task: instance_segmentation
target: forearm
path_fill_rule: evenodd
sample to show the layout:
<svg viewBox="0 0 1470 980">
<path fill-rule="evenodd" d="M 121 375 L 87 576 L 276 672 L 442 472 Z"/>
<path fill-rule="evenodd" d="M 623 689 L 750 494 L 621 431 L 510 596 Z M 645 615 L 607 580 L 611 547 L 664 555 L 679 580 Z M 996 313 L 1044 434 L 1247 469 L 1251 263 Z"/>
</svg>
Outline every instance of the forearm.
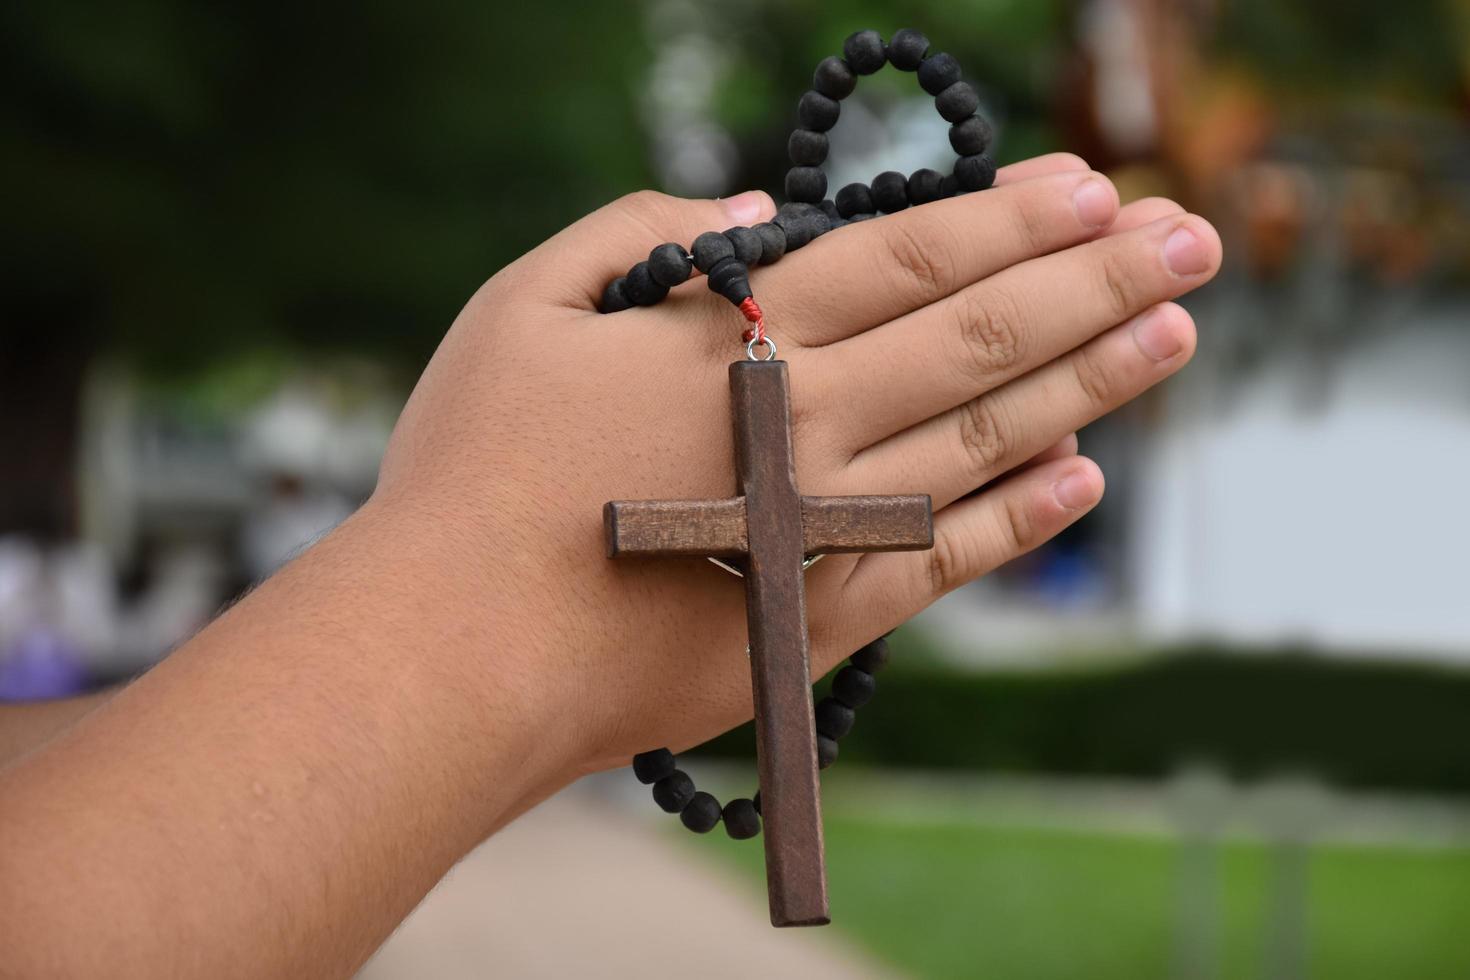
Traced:
<svg viewBox="0 0 1470 980">
<path fill-rule="evenodd" d="M 368 508 L 263 586 L 166 661 L 42 750 L 0 775 L 0 975 L 96 975 L 321 976 L 350 974 L 455 861 L 502 823 L 572 778 L 567 742 L 547 737 L 547 678 L 533 686 L 501 628 L 482 562 L 459 546 Z"/>
<path fill-rule="evenodd" d="M 103 703 L 116 692 L 110 688 L 85 695 L 34 703 L 12 704 L 0 704 L 0 770 L 27 752 L 40 746 Z"/>
</svg>

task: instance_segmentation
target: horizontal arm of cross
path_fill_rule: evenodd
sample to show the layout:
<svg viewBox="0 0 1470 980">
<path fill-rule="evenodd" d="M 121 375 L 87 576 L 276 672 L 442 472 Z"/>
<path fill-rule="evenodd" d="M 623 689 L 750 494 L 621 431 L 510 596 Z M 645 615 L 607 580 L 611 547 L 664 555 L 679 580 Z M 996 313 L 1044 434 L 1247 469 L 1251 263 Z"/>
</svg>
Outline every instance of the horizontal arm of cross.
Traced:
<svg viewBox="0 0 1470 980">
<path fill-rule="evenodd" d="M 608 557 L 704 556 L 723 557 L 744 557 L 748 552 L 748 542 L 745 497 L 719 500 L 667 500 L 611 501 L 604 505 L 605 539 Z"/>
<path fill-rule="evenodd" d="M 603 508 L 608 557 L 700 556 L 742 557 L 748 554 L 747 516 L 744 496 L 721 500 L 611 501 Z M 801 497 L 803 551 L 805 555 L 927 549 L 933 545 L 933 527 L 929 497 L 922 495 L 893 496 Z"/>
<path fill-rule="evenodd" d="M 822 554 L 917 550 L 924 550 L 933 546 L 933 526 L 931 502 L 927 495 L 894 495 L 888 496 L 802 497 L 803 551 L 808 556 Z"/>
</svg>

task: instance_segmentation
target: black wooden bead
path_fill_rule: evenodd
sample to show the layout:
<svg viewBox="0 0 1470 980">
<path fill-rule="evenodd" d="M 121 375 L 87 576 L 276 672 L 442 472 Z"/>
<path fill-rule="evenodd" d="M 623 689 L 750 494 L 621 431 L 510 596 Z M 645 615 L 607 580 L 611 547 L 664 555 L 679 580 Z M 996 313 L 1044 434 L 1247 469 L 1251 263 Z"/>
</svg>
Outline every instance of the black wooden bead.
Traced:
<svg viewBox="0 0 1470 980">
<path fill-rule="evenodd" d="M 958 81 L 943 90 L 935 99 L 935 105 L 940 115 L 949 122 L 956 123 L 972 116 L 979 107 L 979 98 L 973 87 L 963 81 Z"/>
<path fill-rule="evenodd" d="M 867 185 L 862 183 L 851 183 L 840 189 L 835 196 L 835 206 L 840 216 L 847 218 L 859 213 L 871 213 L 876 209 L 871 192 Z"/>
<path fill-rule="evenodd" d="M 960 190 L 957 178 L 952 174 L 944 176 L 941 181 L 940 188 L 941 199 L 947 199 L 955 196 Z"/>
<path fill-rule="evenodd" d="M 708 286 L 710 290 L 723 296 L 733 304 L 738 305 L 745 300 L 753 296 L 748 279 L 748 267 L 732 256 L 717 263 L 707 274 Z"/>
<path fill-rule="evenodd" d="M 830 224 L 829 231 L 833 231 L 846 226 L 850 223 L 848 219 L 840 217 L 831 220 Z"/>
<path fill-rule="evenodd" d="M 824 198 L 826 191 L 826 174 L 817 166 L 796 166 L 789 169 L 785 179 L 785 190 L 788 200 L 816 204 Z"/>
<path fill-rule="evenodd" d="M 924 168 L 916 171 L 909 176 L 906 187 L 906 191 L 909 202 L 914 205 L 928 203 L 939 199 L 941 195 L 940 188 L 942 177 L 938 172 L 931 169 Z"/>
<path fill-rule="evenodd" d="M 835 203 L 829 198 L 818 203 L 818 206 L 829 219 L 829 224 L 835 225 L 836 221 L 841 220 L 842 217 L 836 207 Z"/>
<path fill-rule="evenodd" d="M 759 790 L 752 796 L 752 805 L 757 814 L 761 814 L 761 796 Z"/>
<path fill-rule="evenodd" d="M 633 756 L 633 767 L 635 775 L 641 783 L 652 784 L 672 774 L 676 767 L 674 755 L 665 747 Z"/>
<path fill-rule="evenodd" d="M 819 132 L 830 130 L 837 123 L 840 113 L 840 103 L 835 100 L 816 91 L 807 91 L 800 99 L 798 105 L 798 117 L 803 128 Z"/>
<path fill-rule="evenodd" d="M 855 711 L 832 697 L 822 698 L 815 707 L 816 730 L 818 734 L 833 739 L 839 739 L 851 732 L 855 719 Z"/>
<path fill-rule="evenodd" d="M 975 191 L 987 189 L 993 185 L 996 175 L 996 167 L 993 161 L 985 154 L 960 157 L 955 163 L 954 173 L 960 188 L 967 191 Z"/>
<path fill-rule="evenodd" d="M 682 246 L 675 243 L 665 243 L 654 248 L 650 253 L 648 260 L 649 269 L 655 281 L 666 288 L 676 286 L 684 282 L 689 277 L 692 263 Z"/>
<path fill-rule="evenodd" d="M 844 99 L 854 91 L 857 83 L 857 76 L 846 62 L 837 56 L 829 56 L 819 63 L 814 73 L 812 88 L 823 95 L 836 100 Z"/>
<path fill-rule="evenodd" d="M 881 36 L 876 30 L 862 30 L 852 34 L 844 41 L 843 50 L 845 60 L 858 75 L 872 75 L 883 67 L 887 59 L 887 49 Z"/>
<path fill-rule="evenodd" d="M 738 226 L 726 230 L 724 234 L 731 242 L 735 250 L 734 257 L 748 268 L 759 262 L 763 251 L 760 237 L 751 227 Z"/>
<path fill-rule="evenodd" d="M 897 31 L 889 42 L 887 48 L 888 62 L 896 68 L 905 71 L 913 71 L 918 68 L 927 52 L 930 43 L 927 37 L 919 31 L 905 28 Z"/>
<path fill-rule="evenodd" d="M 859 708 L 871 701 L 875 693 L 876 683 L 874 675 L 850 665 L 841 668 L 834 677 L 831 690 L 832 696 L 853 709 Z"/>
<path fill-rule="evenodd" d="M 706 833 L 711 830 L 719 823 L 721 816 L 721 809 L 717 799 L 707 792 L 699 791 L 694 793 L 688 803 L 680 812 L 680 819 L 687 828 L 697 833 Z"/>
<path fill-rule="evenodd" d="M 871 212 L 854 213 L 847 218 L 848 224 L 870 220 L 879 216 L 875 213 Z"/>
<path fill-rule="evenodd" d="M 734 245 L 725 235 L 713 231 L 700 234 L 695 240 L 691 251 L 695 266 L 702 272 L 707 273 L 720 261 L 734 256 Z"/>
<path fill-rule="evenodd" d="M 752 799 L 739 798 L 730 801 L 722 811 L 722 818 L 728 835 L 733 839 L 740 840 L 752 838 L 759 834 L 761 827 L 760 817 Z"/>
<path fill-rule="evenodd" d="M 902 210 L 908 206 L 907 187 L 907 180 L 903 174 L 891 170 L 880 174 L 874 178 L 871 187 L 872 196 L 878 210 L 888 213 L 892 213 Z"/>
<path fill-rule="evenodd" d="M 791 202 L 781 206 L 772 222 L 781 227 L 785 234 L 787 251 L 798 249 L 830 229 L 830 222 L 826 215 L 812 203 Z"/>
<path fill-rule="evenodd" d="M 777 225 L 767 222 L 755 225 L 753 229 L 760 238 L 762 245 L 761 264 L 770 264 L 780 259 L 786 251 L 786 237 L 784 231 Z"/>
<path fill-rule="evenodd" d="M 629 308 L 634 305 L 625 292 L 626 277 L 619 277 L 606 285 L 599 306 L 602 313 L 615 313 Z"/>
<path fill-rule="evenodd" d="M 836 760 L 839 753 L 839 746 L 837 740 L 818 733 L 817 738 L 817 753 L 819 769 L 825 769 L 831 766 Z"/>
<path fill-rule="evenodd" d="M 878 638 L 865 646 L 851 656 L 849 661 L 851 665 L 869 674 L 875 674 L 888 664 L 890 653 L 886 638 Z"/>
<path fill-rule="evenodd" d="M 654 800 L 665 812 L 676 813 L 682 811 L 696 793 L 695 785 L 690 777 L 681 770 L 677 770 L 655 783 L 652 792 Z"/>
<path fill-rule="evenodd" d="M 918 68 L 918 80 L 922 88 L 932 96 L 937 96 L 946 89 L 960 80 L 962 75 L 960 65 L 950 54 L 942 52 L 925 58 Z"/>
<path fill-rule="evenodd" d="M 973 115 L 957 122 L 949 129 L 949 140 L 956 153 L 962 156 L 983 153 L 988 147 L 993 135 L 993 130 L 990 124 L 983 116 Z"/>
<path fill-rule="evenodd" d="M 668 294 L 668 288 L 655 281 L 647 261 L 642 261 L 633 266 L 627 274 L 624 289 L 625 294 L 636 304 L 646 306 L 658 303 Z"/>
<path fill-rule="evenodd" d="M 793 164 L 801 166 L 816 166 L 822 164 L 827 157 L 829 149 L 829 139 L 825 133 L 804 129 L 795 129 L 788 140 L 788 155 Z"/>
</svg>

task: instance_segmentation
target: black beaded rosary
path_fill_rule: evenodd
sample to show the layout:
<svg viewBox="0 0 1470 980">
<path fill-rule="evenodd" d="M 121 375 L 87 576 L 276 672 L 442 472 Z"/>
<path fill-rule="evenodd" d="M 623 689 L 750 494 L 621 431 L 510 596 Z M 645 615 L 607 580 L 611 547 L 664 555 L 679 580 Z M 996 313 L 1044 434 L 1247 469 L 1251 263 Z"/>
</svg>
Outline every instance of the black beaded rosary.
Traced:
<svg viewBox="0 0 1470 980">
<path fill-rule="evenodd" d="M 606 314 L 659 302 L 695 268 L 706 275 L 708 287 L 733 302 L 750 324 L 743 334 L 747 357 L 730 365 L 738 476 L 737 496 L 717 501 L 611 501 L 603 508 L 608 557 L 704 556 L 745 579 L 760 791 L 722 806 L 710 793 L 699 791 L 666 747 L 642 753 L 632 763 L 637 779 L 652 786 L 654 801 L 695 833 L 707 833 L 722 821 L 732 839 L 758 836 L 764 820 L 771 919 L 776 926 L 825 924 L 829 922 L 817 772 L 836 761 L 839 740 L 853 728 L 856 709 L 872 700 L 876 673 L 889 659 L 883 637 L 860 649 L 834 677 L 830 696 L 812 705 L 803 571 L 824 554 L 927 549 L 933 546 L 932 505 L 925 495 L 817 497 L 799 495 L 795 480 L 787 367 L 777 356 L 748 279 L 751 266 L 770 263 L 837 227 L 993 185 L 996 168 L 987 153 L 991 128 L 976 112 L 980 100 L 951 55 L 930 53 L 926 36 L 905 28 L 886 44 L 876 31 L 860 31 L 846 38 L 842 57 L 827 57 L 816 68 L 812 87 L 798 102 L 799 127 L 790 136 L 785 203 L 771 222 L 698 235 L 690 250 L 665 242 L 604 289 L 600 310 Z M 873 74 L 886 63 L 913 72 L 950 126 L 949 139 L 959 157 L 949 177 L 924 168 L 909 176 L 887 171 L 867 185 L 854 182 L 825 200 L 828 132 L 838 120 L 841 100 L 853 92 L 859 75 Z"/>
</svg>

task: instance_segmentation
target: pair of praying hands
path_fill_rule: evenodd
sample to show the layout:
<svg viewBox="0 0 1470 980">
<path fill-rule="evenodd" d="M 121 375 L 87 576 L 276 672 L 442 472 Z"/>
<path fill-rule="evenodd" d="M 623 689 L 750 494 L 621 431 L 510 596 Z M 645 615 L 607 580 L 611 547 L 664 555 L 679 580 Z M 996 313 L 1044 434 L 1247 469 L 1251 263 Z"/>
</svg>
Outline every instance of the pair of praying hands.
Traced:
<svg viewBox="0 0 1470 980">
<path fill-rule="evenodd" d="M 742 586 L 707 562 L 605 560 L 601 508 L 608 499 L 729 497 L 734 488 L 728 363 L 744 356 L 739 315 L 696 278 L 657 306 L 601 315 L 594 307 L 604 285 L 659 243 L 770 219 L 775 207 L 763 193 L 699 202 L 639 192 L 588 216 L 493 276 L 467 305 L 422 376 L 394 432 L 374 495 L 352 518 L 106 704 L 0 755 L 0 975 L 348 975 L 461 856 L 506 822 L 585 772 L 619 765 L 652 746 L 685 749 L 751 716 Z M 1074 156 L 1054 155 L 1004 168 L 994 188 L 841 228 L 751 276 L 790 375 L 799 487 L 808 495 L 930 494 L 935 508 L 933 551 L 831 556 L 807 573 L 813 675 L 948 592 L 1053 537 L 1099 502 L 1104 477 L 1077 449 L 1076 430 L 1181 369 L 1196 346 L 1193 321 L 1173 300 L 1211 279 L 1222 255 L 1214 229 L 1166 199 L 1120 206 L 1113 185 Z"/>
</svg>

